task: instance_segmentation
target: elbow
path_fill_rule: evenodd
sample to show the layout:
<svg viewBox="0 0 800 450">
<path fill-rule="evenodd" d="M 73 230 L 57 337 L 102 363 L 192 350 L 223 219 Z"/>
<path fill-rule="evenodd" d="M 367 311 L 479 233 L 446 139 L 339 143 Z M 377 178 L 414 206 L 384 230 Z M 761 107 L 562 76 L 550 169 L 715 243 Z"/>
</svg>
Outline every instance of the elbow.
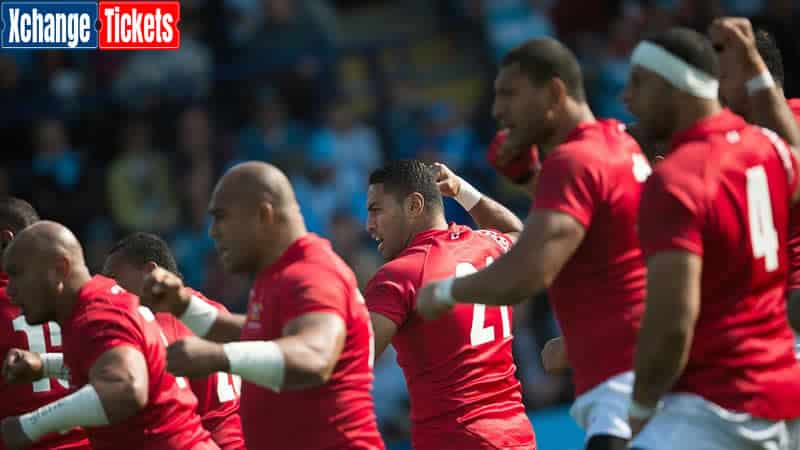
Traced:
<svg viewBox="0 0 800 450">
<path fill-rule="evenodd" d="M 126 419 L 136 414 L 147 406 L 148 402 L 148 388 L 145 382 L 136 380 L 127 380 L 119 384 L 118 391 L 118 401 L 116 402 L 119 406 L 119 411 L 115 414 L 114 422 L 118 422 Z"/>
<path fill-rule="evenodd" d="M 326 359 L 321 357 L 317 363 L 313 364 L 308 373 L 312 386 L 319 386 L 327 383 L 331 378 L 333 374 L 335 366 L 335 361 L 331 362 Z"/>
<path fill-rule="evenodd" d="M 316 354 L 308 357 L 298 374 L 298 378 L 303 381 L 297 383 L 303 387 L 314 387 L 324 385 L 331 379 L 335 366 L 335 361 L 332 362 L 322 354 Z"/>
</svg>

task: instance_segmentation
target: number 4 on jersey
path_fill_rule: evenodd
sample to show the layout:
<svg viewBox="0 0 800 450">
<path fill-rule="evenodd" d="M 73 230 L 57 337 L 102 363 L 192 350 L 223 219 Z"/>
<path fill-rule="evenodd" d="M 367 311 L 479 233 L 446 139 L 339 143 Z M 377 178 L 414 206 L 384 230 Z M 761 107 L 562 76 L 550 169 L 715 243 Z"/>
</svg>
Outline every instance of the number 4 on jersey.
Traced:
<svg viewBox="0 0 800 450">
<path fill-rule="evenodd" d="M 486 316 L 486 305 L 480 304 L 473 304 L 473 315 L 470 333 L 470 345 L 477 346 L 496 340 L 495 329 L 493 325 L 485 326 Z M 508 338 L 511 334 L 508 306 L 499 306 L 502 323 L 502 339 Z M 477 269 L 470 263 L 459 263 L 456 267 L 456 277 L 462 277 L 477 272 Z M 486 266 L 490 265 L 493 261 L 493 257 L 486 257 Z"/>
<path fill-rule="evenodd" d="M 777 269 L 779 265 L 778 253 L 779 241 L 777 232 L 775 228 L 771 204 L 771 199 L 767 177 L 763 165 L 748 168 L 746 174 L 746 184 L 751 244 L 754 258 L 757 259 L 764 258 L 766 271 L 771 272 Z"/>
</svg>

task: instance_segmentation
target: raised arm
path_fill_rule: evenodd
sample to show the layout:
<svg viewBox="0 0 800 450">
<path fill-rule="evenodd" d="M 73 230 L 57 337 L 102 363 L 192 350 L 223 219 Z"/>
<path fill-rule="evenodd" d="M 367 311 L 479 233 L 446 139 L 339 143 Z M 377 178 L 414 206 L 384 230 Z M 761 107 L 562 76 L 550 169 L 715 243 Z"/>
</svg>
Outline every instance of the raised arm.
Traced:
<svg viewBox="0 0 800 450">
<path fill-rule="evenodd" d="M 782 90 L 773 79 L 757 48 L 751 22 L 746 18 L 727 17 L 715 19 L 708 31 L 715 48 L 719 51 L 721 70 L 729 72 L 741 72 L 747 82 L 742 88 L 748 91 L 752 120 L 757 124 L 775 131 L 797 151 L 800 146 L 800 130 L 792 112 L 787 103 Z"/>
<path fill-rule="evenodd" d="M 523 231 L 517 243 L 504 255 L 483 270 L 464 277 L 452 278 L 428 285 L 421 290 L 417 299 L 417 310 L 427 319 L 434 319 L 445 313 L 456 303 L 470 303 L 490 305 L 512 305 L 525 301 L 550 286 L 562 268 L 581 243 L 585 235 L 585 230 L 581 224 L 570 215 L 549 210 L 534 210 L 527 220 Z"/>
<path fill-rule="evenodd" d="M 214 372 L 229 372 L 240 376 L 246 380 L 275 391 L 302 389 L 321 385 L 327 382 L 332 374 L 343 348 L 346 334 L 345 322 L 338 314 L 325 312 L 314 312 L 301 315 L 286 324 L 281 338 L 268 341 L 246 341 L 217 344 L 195 337 L 187 338 L 168 346 L 168 368 L 174 375 L 193 377 L 205 376 Z"/>
<path fill-rule="evenodd" d="M 458 176 L 443 164 L 435 162 L 434 166 L 437 171 L 437 184 L 443 196 L 454 198 L 470 215 L 479 227 L 483 229 L 490 228 L 501 232 L 509 236 L 512 240 L 516 241 L 521 233 L 523 224 L 519 218 L 510 210 L 489 197 L 481 193 L 473 186 Z"/>
<path fill-rule="evenodd" d="M 148 275 L 145 281 L 141 302 L 155 311 L 171 313 L 181 320 L 196 335 L 215 342 L 231 342 L 239 339 L 247 316 L 219 310 L 203 300 L 193 295 L 184 286 L 180 277 L 164 269 L 159 267 Z"/>
</svg>

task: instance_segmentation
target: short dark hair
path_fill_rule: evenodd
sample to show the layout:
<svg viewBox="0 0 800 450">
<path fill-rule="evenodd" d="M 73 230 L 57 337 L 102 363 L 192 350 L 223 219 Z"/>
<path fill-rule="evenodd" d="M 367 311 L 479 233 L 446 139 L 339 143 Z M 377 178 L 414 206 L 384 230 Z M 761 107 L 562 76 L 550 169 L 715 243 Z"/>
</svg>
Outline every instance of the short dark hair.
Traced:
<svg viewBox="0 0 800 450">
<path fill-rule="evenodd" d="M 120 254 L 130 263 L 140 267 L 152 261 L 161 267 L 180 276 L 176 261 L 167 243 L 160 237 L 151 233 L 135 232 L 125 237 L 116 243 L 109 251 L 109 256 L 115 254 Z"/>
<path fill-rule="evenodd" d="M 16 234 L 25 228 L 40 220 L 39 215 L 30 203 L 17 197 L 4 196 L 0 198 L 0 229 L 7 229 Z"/>
<path fill-rule="evenodd" d="M 565 85 L 568 95 L 579 101 L 585 101 L 586 97 L 585 93 L 581 68 L 575 55 L 563 44 L 553 38 L 537 38 L 528 41 L 508 52 L 501 61 L 501 66 L 506 67 L 517 63 L 523 73 L 535 84 L 542 84 L 554 78 L 560 79 Z"/>
<path fill-rule="evenodd" d="M 757 29 L 754 33 L 755 37 L 755 41 L 758 51 L 772 76 L 778 85 L 783 86 L 785 77 L 782 56 L 774 36 L 764 29 Z"/>
<path fill-rule="evenodd" d="M 704 72 L 714 78 L 719 78 L 719 67 L 718 56 L 711 43 L 704 35 L 688 28 L 679 27 L 675 27 L 646 39 L 671 53 L 691 66 Z"/>
<path fill-rule="evenodd" d="M 381 168 L 371 173 L 369 179 L 369 184 L 383 184 L 385 192 L 390 193 L 401 201 L 414 192 L 421 194 L 427 207 L 439 211 L 443 210 L 443 203 L 442 196 L 437 185 L 435 173 L 433 167 L 419 160 L 398 160 L 391 161 Z"/>
</svg>

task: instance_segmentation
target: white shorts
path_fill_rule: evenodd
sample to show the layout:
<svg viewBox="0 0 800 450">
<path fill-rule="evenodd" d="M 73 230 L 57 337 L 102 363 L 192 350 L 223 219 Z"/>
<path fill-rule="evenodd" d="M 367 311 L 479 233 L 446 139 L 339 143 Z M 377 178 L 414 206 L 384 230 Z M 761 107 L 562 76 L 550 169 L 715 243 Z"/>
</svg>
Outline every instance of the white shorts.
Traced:
<svg viewBox="0 0 800 450">
<path fill-rule="evenodd" d="M 670 394 L 664 397 L 663 406 L 631 443 L 630 448 L 640 450 L 668 450 L 681 449 L 704 450 L 795 450 L 799 449 L 798 432 L 800 428 L 800 421 L 771 421 L 752 417 L 748 414 L 730 411 L 693 394 Z"/>
<path fill-rule="evenodd" d="M 612 377 L 579 396 L 575 401 L 569 413 L 585 432 L 586 440 L 598 435 L 608 435 L 624 439 L 631 439 L 631 432 L 627 414 L 634 381 L 634 373 L 630 371 Z"/>
</svg>

